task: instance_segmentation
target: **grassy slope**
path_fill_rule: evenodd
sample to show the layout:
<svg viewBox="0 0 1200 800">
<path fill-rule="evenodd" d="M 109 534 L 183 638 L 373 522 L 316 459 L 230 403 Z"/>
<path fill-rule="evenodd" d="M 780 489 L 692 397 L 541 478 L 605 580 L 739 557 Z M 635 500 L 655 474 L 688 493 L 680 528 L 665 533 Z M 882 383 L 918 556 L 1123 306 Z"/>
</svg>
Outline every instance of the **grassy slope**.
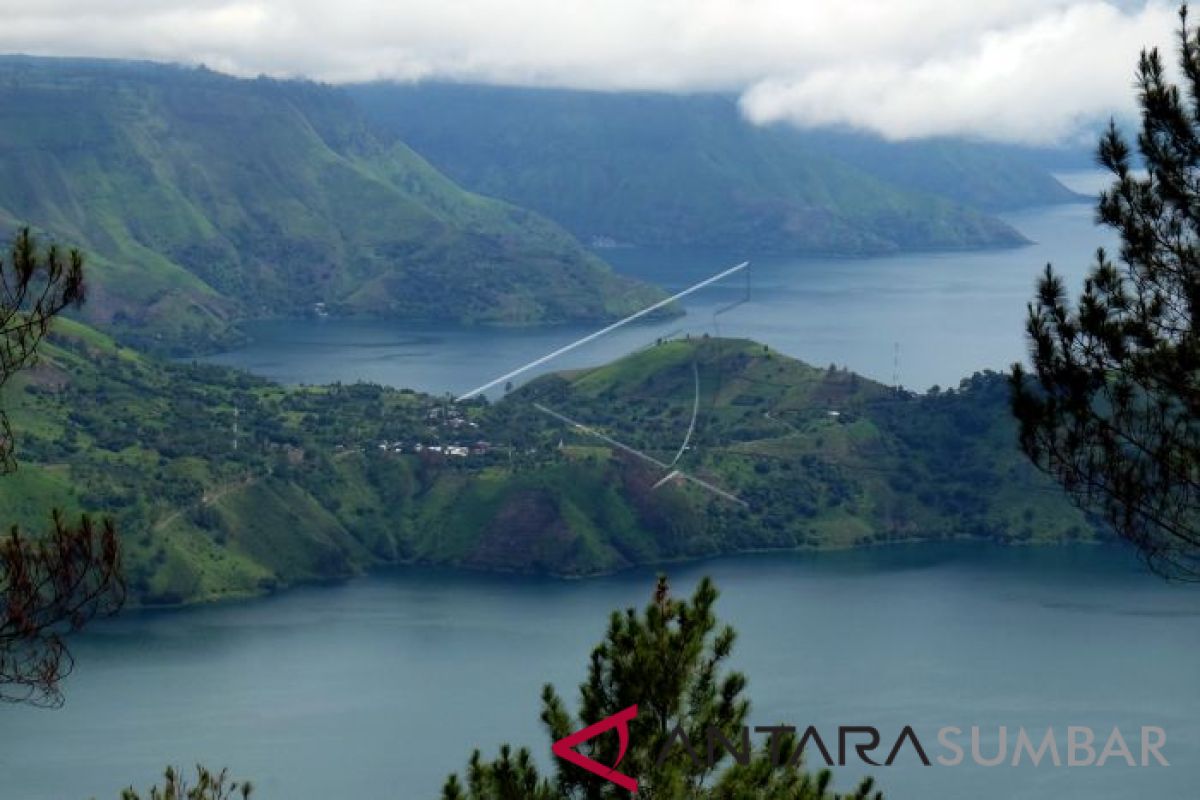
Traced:
<svg viewBox="0 0 1200 800">
<path fill-rule="evenodd" d="M 845 254 L 1005 245 L 1021 241 L 1020 235 L 1000 221 L 960 204 L 979 200 L 991 207 L 1064 200 L 1071 195 L 1045 172 L 1009 158 L 1000 172 L 985 149 L 962 146 L 904 148 L 877 143 L 871 148 L 833 154 L 820 138 L 777 127 L 757 128 L 741 118 L 733 98 L 711 95 L 614 94 L 441 85 L 399 86 L 376 84 L 350 88 L 370 116 L 395 130 L 435 164 L 467 187 L 539 210 L 583 237 L 602 235 L 642 245 L 723 247 L 754 252 L 812 252 Z M 896 161 L 910 164 L 908 172 L 894 167 Z"/>
<path fill-rule="evenodd" d="M 1051 174 L 1050 169 L 1065 169 L 1078 162 L 1078 156 L 1068 151 L 1033 151 L 1016 146 L 980 143 L 954 138 L 937 138 L 885 143 L 872 136 L 845 130 L 791 133 L 798 143 L 852 164 L 889 183 L 942 196 L 973 207 L 991 211 L 1000 211 L 1071 202 L 1090 202 L 1090 198 L 1072 192 Z M 1079 168 L 1085 169 L 1095 165 L 1090 152 Z"/>
<path fill-rule="evenodd" d="M 338 90 L 305 83 L 237 80 L 205 71 L 119 62 L 0 58 L 0 229 L 26 223 L 87 251 L 95 266 L 90 318 L 141 344 L 203 347 L 225 335 L 229 319 L 266 312 L 295 313 L 323 301 L 335 311 L 478 322 L 524 323 L 605 318 L 635 309 L 656 293 L 616 275 L 560 228 L 531 212 L 465 192 L 392 136 L 377 134 Z"/>
<path fill-rule="evenodd" d="M 251 595 L 301 581 L 341 578 L 382 563 L 437 563 L 492 569 L 588 574 L 644 563 L 761 548 L 835 547 L 964 536 L 1007 542 L 1050 542 L 1095 536 L 1087 521 L 1016 453 L 1002 378 L 978 376 L 952 395 L 895 398 L 883 387 L 848 373 L 814 369 L 749 342 L 721 340 L 664 343 L 597 370 L 544 377 L 496 405 L 470 404 L 459 422 L 446 421 L 444 400 L 366 385 L 287 389 L 225 369 L 167 364 L 137 353 L 79 324 L 62 325 L 38 367 L 17 377 L 6 392 L 23 463 L 17 474 L 0 479 L 0 517 L 37 530 L 51 507 L 103 510 L 117 517 L 126 540 L 131 584 L 142 603 L 179 603 Z M 662 474 L 540 414 L 527 401 L 536 399 L 669 461 L 679 444 L 692 408 L 695 368 L 702 378 L 702 411 L 693 444 L 679 465 L 741 495 L 751 506 L 745 510 L 685 485 L 651 488 Z M 413 443 L 469 443 L 481 438 L 493 443 L 490 453 L 463 459 L 411 454 Z M 407 444 L 404 455 L 380 450 L 380 440 Z M 238 449 L 231 442 L 234 407 L 240 412 Z"/>
</svg>

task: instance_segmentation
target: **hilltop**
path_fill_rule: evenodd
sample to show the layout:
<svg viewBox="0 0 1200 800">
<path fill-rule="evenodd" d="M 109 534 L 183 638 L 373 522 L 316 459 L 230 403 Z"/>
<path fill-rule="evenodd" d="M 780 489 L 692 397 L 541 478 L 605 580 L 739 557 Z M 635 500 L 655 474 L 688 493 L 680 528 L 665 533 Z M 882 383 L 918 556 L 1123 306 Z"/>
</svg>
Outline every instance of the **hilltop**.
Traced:
<svg viewBox="0 0 1200 800">
<path fill-rule="evenodd" d="M 492 410 L 508 426 L 556 450 L 552 463 L 488 495 L 495 510 L 488 525 L 454 524 L 453 500 L 445 500 L 446 525 L 432 536 L 463 536 L 463 548 L 473 554 L 512 553 L 514 544 L 493 541 L 512 536 L 501 523 L 512 509 L 534 504 L 557 509 L 553 534 L 531 535 L 519 543 L 523 552 L 544 553 L 542 546 L 563 540 L 562 530 L 579 530 L 570 550 L 556 544 L 562 559 L 554 571 L 610 570 L 649 561 L 767 548 L 834 548 L 973 537 L 1010 544 L 1094 539 L 1098 531 L 1047 478 L 1031 468 L 1017 448 L 1006 377 L 992 373 L 969 377 L 955 390 L 926 395 L 903 394 L 845 370 L 813 367 L 746 340 L 701 339 L 665 342 L 598 369 L 546 376 L 520 389 Z M 534 402 L 669 464 L 685 440 L 696 399 L 697 377 L 700 389 L 695 431 L 675 466 L 741 498 L 743 507 L 679 479 L 654 487 L 669 472 L 538 411 Z M 462 497 L 473 497 L 474 487 L 464 487 Z"/>
<path fill-rule="evenodd" d="M 232 340 L 231 324 L 249 316 L 308 314 L 321 302 L 327 312 L 480 323 L 523 324 L 605 319 L 630 312 L 662 296 L 656 290 L 617 275 L 559 226 L 528 210 L 464 191 L 392 134 L 382 133 L 367 121 L 344 91 L 302 81 L 242 80 L 199 69 L 118 61 L 0 57 L 0 236 L 30 224 L 46 238 L 86 250 L 91 262 L 91 297 L 85 319 L 140 347 L 179 352 L 211 349 Z"/>
<path fill-rule="evenodd" d="M 735 97 L 715 94 L 612 93 L 442 84 L 369 84 L 347 88 L 371 118 L 401 136 L 439 168 L 470 189 L 533 208 L 567 227 L 581 238 L 657 247 L 702 247 L 750 253 L 861 255 L 906 251 L 1010 246 L 1024 243 L 1023 235 L 987 211 L 1079 199 L 1041 167 L 1017 152 L 962 142 L 891 143 L 842 131 L 806 133 L 782 125 L 756 126 L 742 117 Z"/>
<path fill-rule="evenodd" d="M 457 406 L 442 398 L 363 384 L 288 389 L 229 369 L 165 362 L 138 353 L 83 325 L 61 325 L 37 369 L 18 375 L 5 394 L 18 437 L 19 472 L 0 479 L 0 518 L 37 530 L 51 506 L 112 513 L 124 534 L 133 593 L 141 603 L 172 604 L 254 595 L 299 582 L 343 578 L 383 564 L 433 564 L 582 576 L 668 560 L 763 549 L 836 548 L 965 537 L 1012 544 L 1097 539 L 1098 531 L 1051 482 L 1028 466 L 1016 448 L 1003 376 L 976 375 L 954 391 L 922 396 L 902 394 L 843 370 L 814 368 L 748 341 L 708 339 L 665 342 L 600 368 L 541 377 L 493 405 L 481 400 Z M 676 466 L 741 497 L 744 507 L 677 480 L 653 489 L 666 472 L 538 411 L 537 402 L 668 463 L 682 443 L 694 409 L 696 376 L 701 388 L 695 433 Z"/>
</svg>

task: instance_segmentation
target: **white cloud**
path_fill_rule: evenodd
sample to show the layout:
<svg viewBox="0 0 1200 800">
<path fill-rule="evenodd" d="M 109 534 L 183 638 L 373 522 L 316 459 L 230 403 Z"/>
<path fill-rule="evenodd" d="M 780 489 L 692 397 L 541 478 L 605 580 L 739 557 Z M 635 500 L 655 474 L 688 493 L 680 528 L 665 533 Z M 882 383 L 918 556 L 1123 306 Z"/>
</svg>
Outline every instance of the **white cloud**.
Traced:
<svg viewBox="0 0 1200 800">
<path fill-rule="evenodd" d="M 743 109 L 755 121 L 787 120 L 801 125 L 850 124 L 898 138 L 958 132 L 1028 142 L 1068 137 L 1080 121 L 1129 109 L 1133 59 L 1144 44 L 1172 45 L 1174 6 L 1166 0 L 973 0 L 858 0 L 426 0 L 19 0 L 0 0 L 0 52 L 144 58 L 199 63 L 234 73 L 313 77 L 333 81 L 433 78 L 600 89 L 729 90 L 744 92 Z"/>
<path fill-rule="evenodd" d="M 858 63 L 830 65 L 792 77 L 771 77 L 752 86 L 742 97 L 743 111 L 758 122 L 788 120 L 801 125 L 847 124 L 875 131 L 892 138 L 913 138 L 938 134 L 961 134 L 1034 143 L 1052 143 L 1069 138 L 1082 123 L 1101 115 L 1128 113 L 1133 109 L 1132 72 L 1139 49 L 1146 43 L 1170 44 L 1176 12 L 1159 3 L 1126 15 L 1107 3 L 1085 3 L 1061 9 L 1007 29 L 986 32 L 965 49 L 908 62 L 867 58 Z"/>
</svg>

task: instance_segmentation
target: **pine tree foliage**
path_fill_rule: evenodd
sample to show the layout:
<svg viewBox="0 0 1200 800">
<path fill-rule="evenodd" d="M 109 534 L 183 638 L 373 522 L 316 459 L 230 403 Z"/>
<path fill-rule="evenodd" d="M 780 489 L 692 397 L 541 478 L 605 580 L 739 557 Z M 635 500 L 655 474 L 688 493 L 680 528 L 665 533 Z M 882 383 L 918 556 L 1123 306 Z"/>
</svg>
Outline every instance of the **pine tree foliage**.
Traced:
<svg viewBox="0 0 1200 800">
<path fill-rule="evenodd" d="M 163 787 L 153 786 L 145 796 L 146 800 L 239 800 L 248 800 L 253 792 L 253 786 L 248 782 L 231 781 L 226 770 L 216 774 L 202 766 L 197 766 L 197 776 L 194 784 L 189 784 L 181 771 L 174 768 L 166 768 Z M 123 791 L 121 800 L 142 800 L 143 796 L 130 787 Z"/>
<path fill-rule="evenodd" d="M 53 527 L 48 535 L 37 537 L 24 536 L 15 525 L 6 538 L 0 540 L 0 700 L 46 706 L 61 705 L 60 680 L 71 672 L 74 662 L 63 638 L 97 616 L 115 613 L 124 602 L 125 592 L 118 538 L 111 520 L 98 525 L 85 515 L 77 526 L 67 523 L 57 511 L 53 513 Z"/>
<path fill-rule="evenodd" d="M 77 249 L 64 253 L 54 245 L 42 252 L 28 228 L 23 228 L 15 237 L 7 260 L 0 258 L 0 388 L 17 372 L 33 364 L 36 359 L 38 345 L 47 333 L 52 320 L 68 307 L 81 305 L 85 298 L 83 257 Z M 6 414 L 0 408 L 0 470 L 14 469 L 12 431 Z"/>
<path fill-rule="evenodd" d="M 618 770 L 639 780 L 637 797 L 658 800 L 883 800 L 870 778 L 848 795 L 831 792 L 831 772 L 809 773 L 795 755 L 795 737 L 783 734 L 779 743 L 764 745 L 741 765 L 723 745 L 709 758 L 710 729 L 718 730 L 735 749 L 746 750 L 742 732 L 750 711 L 745 676 L 726 667 L 737 635 L 731 627 L 720 624 L 713 610 L 719 593 L 709 578 L 702 580 L 689 600 L 672 597 L 666 578 L 660 577 L 651 601 L 641 613 L 632 608 L 612 614 L 605 638 L 591 653 L 587 678 L 580 686 L 578 720 L 552 685 L 544 687 L 541 718 L 551 739 L 556 741 L 589 724 L 636 705 L 639 713 L 629 723 L 629 744 Z M 444 785 L 442 800 L 604 800 L 629 797 L 629 792 L 575 766 L 559 760 L 554 777 L 542 777 L 526 749 L 514 755 L 506 744 L 495 762 L 485 763 L 477 750 L 472 756 L 465 781 L 453 774 Z M 620 737 L 609 733 L 583 743 L 579 751 L 602 764 L 616 764 Z M 681 731 L 698 758 L 691 758 L 682 742 Z"/>
<path fill-rule="evenodd" d="M 14 527 L 0 541 L 0 700 L 54 706 L 62 702 L 59 683 L 74 664 L 63 637 L 98 615 L 113 613 L 122 605 L 125 595 L 118 538 L 111 522 L 95 524 L 86 516 L 76 525 L 69 524 L 58 512 L 52 512 L 52 529 L 45 535 L 29 536 Z M 57 314 L 84 301 L 83 256 L 76 250 L 65 254 L 54 246 L 42 251 L 27 228 L 16 235 L 8 259 L 0 259 L 0 389 L 18 371 L 35 363 L 38 346 Z M 0 473 L 14 469 L 12 433 L 7 417 L 0 408 Z"/>
<path fill-rule="evenodd" d="M 465 787 L 456 774 L 450 776 L 443 789 L 443 800 L 555 800 L 558 796 L 548 781 L 541 777 L 528 749 L 521 748 L 514 757 L 510 745 L 502 745 L 498 758 L 491 762 L 484 762 L 481 753 L 476 749 L 469 762 Z"/>
<path fill-rule="evenodd" d="M 1100 515 L 1124 538 L 1135 544 L 1153 569 L 1171 578 L 1200 579 L 1200 345 L 1194 325 L 1200 305 L 1200 35 L 1189 26 L 1186 5 L 1180 11 L 1179 58 L 1184 89 L 1170 82 L 1159 50 L 1142 51 L 1136 74 L 1142 126 L 1136 143 L 1146 170 L 1137 172 L 1131 148 L 1112 123 L 1099 143 L 1098 160 L 1115 178 L 1098 202 L 1098 221 L 1117 230 L 1122 244 L 1115 259 L 1101 248 L 1078 301 L 1071 303 L 1062 278 L 1048 265 L 1029 310 L 1027 330 L 1031 344 L 1032 376 L 1017 364 L 1012 374 L 1014 412 L 1020 423 L 1022 447 L 1039 467 L 1056 477 L 1081 506 Z"/>
</svg>

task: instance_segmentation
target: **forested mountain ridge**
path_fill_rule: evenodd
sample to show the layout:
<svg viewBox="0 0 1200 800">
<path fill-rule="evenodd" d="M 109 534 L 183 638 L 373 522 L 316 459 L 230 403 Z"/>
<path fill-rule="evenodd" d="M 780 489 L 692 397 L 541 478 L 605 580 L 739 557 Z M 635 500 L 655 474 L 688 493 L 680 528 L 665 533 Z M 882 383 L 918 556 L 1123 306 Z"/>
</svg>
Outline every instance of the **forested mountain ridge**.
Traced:
<svg viewBox="0 0 1200 800">
<path fill-rule="evenodd" d="M 841 129 L 792 132 L 796 144 L 830 155 L 891 184 L 936 195 L 985 211 L 1004 211 L 1061 203 L 1090 202 L 1091 198 L 1070 190 L 1051 173 L 1050 169 L 1086 168 L 1095 164 L 1090 151 L 1080 167 L 1078 152 L 1066 149 L 1039 150 L 995 143 L 984 143 L 949 137 L 887 142 L 865 133 Z"/>
<path fill-rule="evenodd" d="M 229 369 L 164 362 L 121 346 L 82 325 L 67 323 L 47 346 L 40 366 L 13 379 L 4 399 L 17 429 L 20 470 L 0 483 L 2 517 L 37 530 L 52 506 L 114 514 L 124 537 L 130 585 L 138 603 L 174 604 L 252 595 L 299 582 L 343 578 L 382 564 L 432 564 L 570 575 L 596 574 L 635 565 L 761 549 L 827 548 L 964 537 L 1016 543 L 1095 539 L 1099 533 L 1052 484 L 1025 463 L 1015 445 L 1003 376 L 976 375 L 956 391 L 924 396 L 902 395 L 846 371 L 813 368 L 748 341 L 705 339 L 663 343 L 595 370 L 544 376 L 497 403 L 454 404 L 442 398 L 362 384 L 288 389 Z M 696 377 L 702 386 L 695 433 L 677 466 L 741 497 L 744 507 L 675 480 L 653 489 L 665 473 L 536 409 L 535 401 L 668 461 L 683 440 L 696 399 Z"/>
<path fill-rule="evenodd" d="M 228 343 L 231 321 L 251 316 L 306 313 L 322 302 L 331 313 L 391 316 L 411 319 L 518 324 L 602 319 L 629 312 L 660 296 L 656 290 L 617 275 L 561 228 L 535 213 L 461 190 L 393 135 L 381 133 L 365 120 L 348 96 L 335 88 L 300 81 L 242 80 L 199 69 L 120 61 L 0 57 L 0 235 L 29 224 L 46 238 L 83 248 L 92 263 L 87 319 L 140 346 L 183 352 Z"/>
<path fill-rule="evenodd" d="M 587 241 L 593 238 L 656 247 L 711 247 L 753 253 L 864 255 L 888 252 L 1009 246 L 1025 241 L 1012 227 L 983 211 L 1080 199 L 1032 161 L 993 147 L 951 141 L 893 144 L 846 132 L 803 132 L 783 125 L 757 126 L 743 117 L 733 96 L 706 94 L 609 93 L 442 84 L 379 84 L 347 87 L 367 114 L 381 125 L 389 128 L 465 187 L 539 210 Z"/>
</svg>

